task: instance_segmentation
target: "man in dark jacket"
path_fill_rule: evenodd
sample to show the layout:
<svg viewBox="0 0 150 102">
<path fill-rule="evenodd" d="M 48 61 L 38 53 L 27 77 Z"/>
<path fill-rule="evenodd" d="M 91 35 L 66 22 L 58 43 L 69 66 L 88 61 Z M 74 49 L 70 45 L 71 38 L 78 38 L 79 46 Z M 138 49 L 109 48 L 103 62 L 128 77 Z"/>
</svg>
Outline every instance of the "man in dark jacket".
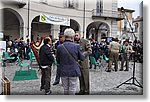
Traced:
<svg viewBox="0 0 150 102">
<path fill-rule="evenodd" d="M 51 39 L 49 38 L 45 38 L 44 40 L 44 44 L 40 49 L 39 53 L 40 59 L 40 63 L 42 75 L 41 80 L 41 88 L 39 89 L 43 90 L 44 88 L 45 92 L 46 95 L 51 94 L 50 86 L 51 76 L 51 67 L 54 60 L 54 58 L 51 52 Z"/>
<path fill-rule="evenodd" d="M 56 56 L 58 64 L 59 64 L 60 71 L 60 75 L 62 83 L 64 90 L 64 94 L 67 95 L 75 95 L 77 83 L 78 81 L 78 79 L 81 74 L 78 62 L 78 60 L 84 60 L 84 56 L 80 49 L 80 46 L 77 44 L 73 42 L 74 35 L 75 33 L 73 29 L 69 28 L 64 31 L 65 38 L 65 42 L 62 44 L 58 46 L 57 51 L 57 56 Z"/>
</svg>

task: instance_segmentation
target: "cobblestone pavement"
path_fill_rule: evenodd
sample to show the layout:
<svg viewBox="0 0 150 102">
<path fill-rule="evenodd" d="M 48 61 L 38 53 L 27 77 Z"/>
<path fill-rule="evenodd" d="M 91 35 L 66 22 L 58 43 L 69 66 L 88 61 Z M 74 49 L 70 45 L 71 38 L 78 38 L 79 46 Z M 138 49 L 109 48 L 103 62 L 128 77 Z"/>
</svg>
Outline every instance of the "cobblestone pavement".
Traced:
<svg viewBox="0 0 150 102">
<path fill-rule="evenodd" d="M 134 85 L 130 85 L 124 84 L 117 88 L 116 87 L 125 81 L 132 77 L 133 67 L 133 62 L 130 62 L 130 66 L 129 71 L 119 71 L 115 72 L 115 71 L 110 72 L 106 72 L 104 67 L 102 68 L 101 66 L 100 70 L 97 66 L 97 69 L 90 69 L 90 91 L 91 95 L 142 95 L 143 93 L 143 89 L 138 87 Z M 12 81 L 15 74 L 15 71 L 19 70 L 19 66 L 14 63 L 12 64 L 7 64 L 6 68 L 5 69 L 5 76 L 7 76 L 11 82 L 11 95 L 44 95 L 44 92 L 40 91 L 40 81 L 41 75 L 39 71 L 38 73 L 38 67 L 34 64 L 32 67 L 32 69 L 36 70 L 38 77 L 38 79 L 34 80 L 16 81 Z M 142 84 L 143 80 L 142 79 L 142 71 L 143 69 L 142 64 L 138 63 L 136 63 L 136 67 L 135 68 L 136 70 L 135 75 L 137 80 Z M 58 85 L 54 85 L 56 86 L 51 85 L 52 94 L 53 95 L 62 95 L 63 93 L 63 89 L 61 83 Z M 54 80 L 56 73 L 56 66 L 53 66 L 52 69 L 52 77 L 51 84 L 55 81 Z M 79 91 L 79 85 L 78 83 L 77 91 Z M 27 59 L 26 62 L 28 62 Z"/>
</svg>

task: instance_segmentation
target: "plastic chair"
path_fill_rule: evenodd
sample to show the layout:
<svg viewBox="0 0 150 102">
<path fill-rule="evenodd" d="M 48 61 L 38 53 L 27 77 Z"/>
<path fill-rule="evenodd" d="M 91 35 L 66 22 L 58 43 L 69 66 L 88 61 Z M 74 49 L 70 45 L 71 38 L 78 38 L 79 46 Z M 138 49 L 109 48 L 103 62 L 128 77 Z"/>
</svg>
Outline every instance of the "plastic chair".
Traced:
<svg viewBox="0 0 150 102">
<path fill-rule="evenodd" d="M 107 61 L 109 61 L 109 59 L 106 55 L 102 55 L 104 56 L 104 60 Z"/>
<path fill-rule="evenodd" d="M 94 57 L 91 56 L 89 57 L 90 61 L 91 66 L 92 65 L 99 66 L 100 69 L 101 65 L 99 62 L 98 63 Z"/>
<path fill-rule="evenodd" d="M 33 61 L 34 60 L 36 60 L 35 56 L 31 48 L 31 53 Z"/>
<path fill-rule="evenodd" d="M 32 52 L 30 52 L 28 53 L 29 57 L 31 63 L 36 60 L 34 54 L 33 56 Z"/>
<path fill-rule="evenodd" d="M 53 63 L 54 65 L 58 65 L 56 58 L 54 58 L 54 62 Z"/>
<path fill-rule="evenodd" d="M 33 61 L 36 61 L 36 59 L 32 52 L 29 52 L 28 55 L 29 55 L 30 65 L 31 66 Z"/>
<path fill-rule="evenodd" d="M 22 69 L 22 67 L 28 67 L 28 74 L 30 74 L 30 70 L 29 72 L 30 67 L 30 63 L 23 63 L 19 57 L 17 57 L 18 63 L 18 64 L 20 67 L 19 71 L 23 70 Z"/>
<path fill-rule="evenodd" d="M 103 68 L 108 66 L 105 65 L 105 62 L 106 64 L 109 60 L 110 59 L 105 56 L 107 55 L 102 55 L 98 58 L 100 58 L 101 66 L 103 66 Z"/>
<path fill-rule="evenodd" d="M 5 60 L 10 60 L 10 61 L 15 59 L 15 57 L 11 57 L 8 53 L 9 52 L 4 52 L 4 56 Z"/>
</svg>

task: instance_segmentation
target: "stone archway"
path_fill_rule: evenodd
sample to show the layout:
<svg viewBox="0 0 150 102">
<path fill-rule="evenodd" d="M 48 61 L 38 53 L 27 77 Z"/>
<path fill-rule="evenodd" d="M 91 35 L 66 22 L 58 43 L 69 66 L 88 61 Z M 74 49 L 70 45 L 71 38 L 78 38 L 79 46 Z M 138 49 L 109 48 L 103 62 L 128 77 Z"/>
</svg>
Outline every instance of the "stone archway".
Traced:
<svg viewBox="0 0 150 102">
<path fill-rule="evenodd" d="M 110 26 L 109 28 L 108 24 L 102 22 L 102 23 L 99 24 L 98 29 L 98 34 L 97 34 L 99 39 L 104 39 L 102 38 L 108 37 L 108 35 L 110 32 Z"/>
<path fill-rule="evenodd" d="M 37 39 L 38 38 L 43 36 L 47 36 L 51 35 L 51 25 L 53 24 L 43 23 L 39 22 L 39 20 L 40 16 L 36 16 L 32 21 L 31 26 L 31 41 L 36 41 Z"/>
<path fill-rule="evenodd" d="M 107 37 L 110 32 L 110 27 L 108 26 L 109 25 L 103 22 L 97 21 L 98 22 L 93 22 L 88 25 L 86 31 L 86 38 L 89 39 L 95 39 L 96 41 L 100 41 L 103 37 Z"/>
<path fill-rule="evenodd" d="M 70 26 L 64 26 L 60 25 L 60 32 L 65 32 L 63 31 L 67 28 L 71 28 L 75 31 L 79 31 L 80 30 L 80 26 L 78 22 L 72 19 L 70 19 Z"/>
<path fill-rule="evenodd" d="M 22 18 L 20 14 L 16 11 L 10 8 L 5 8 L 3 9 L 4 19 L 3 17 L 4 21 L 4 25 L 3 23 L 4 27 L 4 40 L 8 39 L 6 40 L 12 40 L 17 39 L 23 37 L 23 27 L 24 23 Z"/>
</svg>

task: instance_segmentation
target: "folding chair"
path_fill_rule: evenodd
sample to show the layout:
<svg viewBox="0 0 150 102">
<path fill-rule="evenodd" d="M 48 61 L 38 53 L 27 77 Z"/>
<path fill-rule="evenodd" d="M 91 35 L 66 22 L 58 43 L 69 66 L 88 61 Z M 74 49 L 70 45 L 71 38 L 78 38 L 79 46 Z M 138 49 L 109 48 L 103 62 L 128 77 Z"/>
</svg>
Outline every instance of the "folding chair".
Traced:
<svg viewBox="0 0 150 102">
<path fill-rule="evenodd" d="M 33 61 L 36 61 L 36 59 L 33 53 L 31 52 L 29 52 L 28 55 L 29 55 L 30 63 L 30 68 L 31 66 Z"/>
<path fill-rule="evenodd" d="M 18 64 L 20 67 L 19 71 L 23 70 L 22 69 L 22 67 L 28 67 L 28 74 L 30 74 L 30 63 L 23 63 L 19 57 L 17 55 Z"/>
<path fill-rule="evenodd" d="M 99 62 L 98 63 L 94 57 L 91 56 L 89 57 L 90 61 L 91 66 L 92 65 L 99 66 L 100 69 L 101 65 Z"/>
<path fill-rule="evenodd" d="M 101 66 L 105 67 L 104 63 L 107 63 L 109 60 L 110 59 L 105 56 L 107 55 L 101 55 L 100 58 Z M 107 67 L 107 66 L 106 65 L 106 67 Z"/>
<path fill-rule="evenodd" d="M 8 53 L 9 52 L 4 52 L 4 59 L 10 61 L 10 62 L 15 59 L 15 57 L 11 57 Z"/>
</svg>

